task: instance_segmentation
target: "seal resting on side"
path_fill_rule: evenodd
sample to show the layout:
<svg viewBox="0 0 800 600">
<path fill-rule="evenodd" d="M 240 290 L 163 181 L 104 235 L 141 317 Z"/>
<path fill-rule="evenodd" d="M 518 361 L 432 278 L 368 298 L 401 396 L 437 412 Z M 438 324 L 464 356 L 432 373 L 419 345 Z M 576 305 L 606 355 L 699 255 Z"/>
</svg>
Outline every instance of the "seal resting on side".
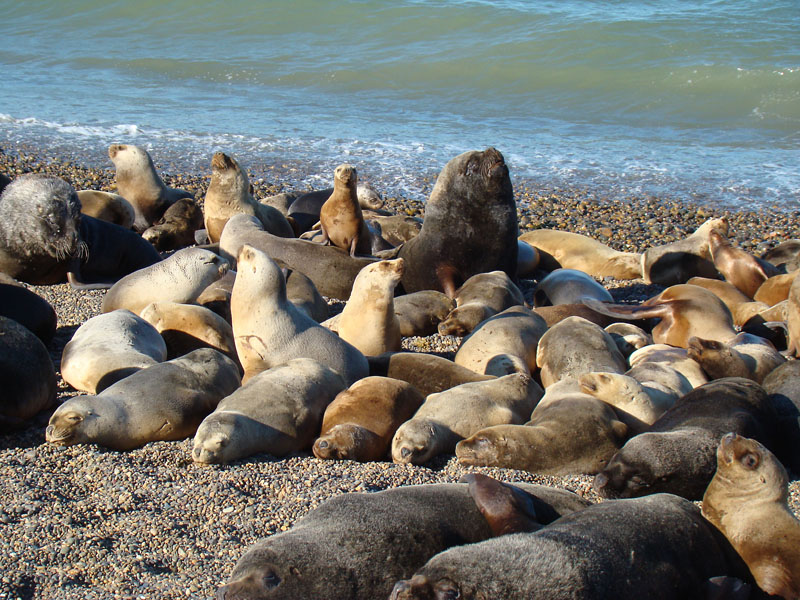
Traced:
<svg viewBox="0 0 800 600">
<path fill-rule="evenodd" d="M 470 333 L 482 322 L 496 314 L 510 307 L 525 304 L 524 296 L 515 283 L 502 271 L 495 271 L 488 273 L 479 273 L 469 278 L 455 293 L 456 306 L 438 326 L 438 334 L 443 335 L 454 335 L 462 337 Z"/>
<path fill-rule="evenodd" d="M 425 397 L 431 394 L 443 391 L 465 383 L 494 379 L 494 376 L 478 374 L 470 369 L 456 364 L 452 361 L 436 355 L 414 352 L 389 352 L 376 357 L 369 357 L 370 375 L 387 377 L 404 381 L 412 385 Z"/>
<path fill-rule="evenodd" d="M 81 213 L 108 222 L 118 225 L 126 229 L 132 229 L 135 217 L 135 212 L 132 205 L 121 195 L 103 191 L 93 190 L 78 190 L 77 194 L 81 205 Z"/>
<path fill-rule="evenodd" d="M 148 241 L 157 249 L 163 252 L 180 249 L 195 244 L 195 232 L 203 227 L 203 212 L 193 198 L 181 198 L 170 206 L 156 223 L 142 233 L 142 238 Z"/>
<path fill-rule="evenodd" d="M 724 377 L 743 377 L 761 383 L 770 372 L 787 361 L 774 347 L 769 341 L 754 335 L 742 332 L 726 343 L 694 337 L 688 340 L 687 356 L 699 363 L 710 379 L 718 379 Z"/>
</svg>

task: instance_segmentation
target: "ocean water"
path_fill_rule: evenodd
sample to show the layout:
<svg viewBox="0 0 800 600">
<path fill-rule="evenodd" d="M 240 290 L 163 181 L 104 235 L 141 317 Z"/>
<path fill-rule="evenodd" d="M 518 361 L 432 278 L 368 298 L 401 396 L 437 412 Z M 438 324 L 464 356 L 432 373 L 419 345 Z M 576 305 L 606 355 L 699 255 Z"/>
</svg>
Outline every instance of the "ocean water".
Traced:
<svg viewBox="0 0 800 600">
<path fill-rule="evenodd" d="M 514 180 L 548 189 L 575 188 L 603 197 L 654 195 L 728 207 L 800 207 L 800 0 L 635 1 L 380 0 L 265 2 L 181 0 L 172 1 L 50 0 L 27 2 L 1 0 L 0 44 L 0 147 L 31 144 L 77 157 L 95 166 L 111 166 L 105 151 L 112 142 L 147 146 L 158 163 L 210 174 L 210 157 L 218 149 L 234 155 L 244 164 L 296 164 L 309 185 L 327 184 L 337 163 L 354 163 L 364 179 L 379 179 L 388 192 L 424 198 L 417 175 L 434 175 L 450 158 L 466 150 L 495 146 L 504 153 Z"/>
</svg>

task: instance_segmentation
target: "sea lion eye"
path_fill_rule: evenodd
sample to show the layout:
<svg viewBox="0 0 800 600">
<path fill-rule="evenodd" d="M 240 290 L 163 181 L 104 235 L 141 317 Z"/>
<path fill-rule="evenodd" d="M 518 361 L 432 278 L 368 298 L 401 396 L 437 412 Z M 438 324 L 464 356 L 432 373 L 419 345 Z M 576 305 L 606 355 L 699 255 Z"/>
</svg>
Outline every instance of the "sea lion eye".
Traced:
<svg viewBox="0 0 800 600">
<path fill-rule="evenodd" d="M 753 469 L 757 467 L 759 463 L 758 457 L 752 453 L 748 453 L 743 456 L 740 462 L 744 465 L 744 467 L 749 469 Z"/>
<path fill-rule="evenodd" d="M 262 579 L 263 584 L 267 588 L 271 588 L 276 587 L 280 584 L 281 580 L 275 573 L 270 571 L 271 572 L 266 573 Z"/>
<path fill-rule="evenodd" d="M 436 600 L 457 600 L 461 598 L 460 590 L 452 583 L 448 582 L 436 587 Z"/>
</svg>

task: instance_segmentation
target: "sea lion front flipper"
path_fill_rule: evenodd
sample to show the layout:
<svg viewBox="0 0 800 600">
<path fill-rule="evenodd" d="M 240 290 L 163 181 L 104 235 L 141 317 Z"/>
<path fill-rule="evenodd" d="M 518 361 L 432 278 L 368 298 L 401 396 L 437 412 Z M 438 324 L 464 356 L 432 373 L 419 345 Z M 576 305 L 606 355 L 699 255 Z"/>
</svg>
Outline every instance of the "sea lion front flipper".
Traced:
<svg viewBox="0 0 800 600">
<path fill-rule="evenodd" d="M 481 513 L 486 519 L 495 536 L 521 532 L 532 532 L 542 528 L 542 524 L 538 521 L 532 496 L 512 485 L 505 484 L 490 477 L 477 473 L 470 473 L 461 478 L 461 482 L 469 483 L 469 492 Z"/>
<path fill-rule="evenodd" d="M 111 289 L 115 282 L 81 282 L 79 273 L 70 270 L 67 274 L 67 278 L 71 288 L 77 290 Z"/>
</svg>

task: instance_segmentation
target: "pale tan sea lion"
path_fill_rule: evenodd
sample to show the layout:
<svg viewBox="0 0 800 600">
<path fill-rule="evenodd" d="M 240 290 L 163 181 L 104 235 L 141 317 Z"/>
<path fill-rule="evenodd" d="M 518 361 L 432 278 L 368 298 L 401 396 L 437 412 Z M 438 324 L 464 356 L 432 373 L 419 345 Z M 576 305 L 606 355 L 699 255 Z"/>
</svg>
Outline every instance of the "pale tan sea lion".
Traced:
<svg viewBox="0 0 800 600">
<path fill-rule="evenodd" d="M 761 383 L 768 374 L 786 361 L 770 342 L 757 336 L 742 332 L 727 342 L 722 342 L 693 337 L 689 339 L 687 350 L 688 356 L 699 363 L 710 379 L 718 379 L 724 377 L 743 377 Z"/>
<path fill-rule="evenodd" d="M 603 302 L 613 302 L 613 297 L 604 287 L 583 271 L 572 269 L 559 268 L 551 272 L 539 282 L 534 292 L 534 306 L 538 307 L 548 305 L 567 305 L 581 303 L 583 299 L 590 298 Z"/>
<path fill-rule="evenodd" d="M 631 368 L 651 363 L 655 363 L 665 365 L 675 369 L 689 381 L 693 388 L 708 383 L 708 377 L 697 362 L 690 358 L 686 349 L 675 347 L 665 344 L 653 344 L 644 347 L 631 354 L 628 359 Z"/>
<path fill-rule="evenodd" d="M 534 313 L 542 317 L 545 321 L 548 327 L 552 327 L 559 322 L 569 317 L 576 316 L 581 317 L 602 327 L 604 327 L 620 321 L 621 317 L 614 317 L 596 312 L 584 304 L 565 304 L 553 306 L 548 306 L 536 307 L 532 309 Z"/>
<path fill-rule="evenodd" d="M 389 352 L 376 357 L 369 357 L 370 369 L 370 375 L 387 377 L 404 381 L 412 385 L 425 397 L 431 394 L 440 392 L 465 383 L 494 379 L 494 376 L 479 374 L 462 366 L 456 364 L 451 360 L 432 354 L 426 354 L 414 352 Z"/>
<path fill-rule="evenodd" d="M 133 206 L 135 213 L 134 229 L 140 233 L 151 226 L 161 217 L 168 207 L 181 198 L 193 197 L 188 191 L 167 187 L 156 170 L 151 157 L 145 149 L 132 145 L 114 144 L 109 147 L 109 156 L 114 164 L 116 171 L 117 192 Z"/>
<path fill-rule="evenodd" d="M 77 194 L 81 204 L 81 213 L 118 225 L 127 229 L 132 228 L 135 218 L 135 212 L 133 206 L 121 195 L 103 191 L 93 190 L 78 190 Z"/>
<path fill-rule="evenodd" d="M 400 332 L 402 337 L 421 336 L 428 336 L 437 333 L 439 323 L 445 319 L 455 307 L 455 301 L 441 292 L 434 290 L 425 290 L 396 297 L 394 301 L 395 312 L 400 326 Z"/>
<path fill-rule="evenodd" d="M 732 284 L 749 298 L 753 298 L 759 287 L 770 277 L 779 273 L 778 269 L 769 263 L 759 259 L 732 244 L 725 233 L 718 230 L 712 230 L 709 234 L 709 248 L 715 268 L 724 276 L 725 280 Z"/>
<path fill-rule="evenodd" d="M 442 335 L 454 335 L 462 337 L 470 333 L 482 322 L 494 315 L 510 307 L 525 304 L 524 296 L 517 286 L 503 270 L 486 273 L 479 273 L 469 278 L 455 293 L 456 308 L 438 325 L 438 333 Z"/>
<path fill-rule="evenodd" d="M 195 244 L 195 232 L 203 228 L 203 214 L 202 210 L 193 198 L 181 198 L 166 209 L 163 215 L 154 225 L 142 232 L 142 237 L 151 243 L 157 249 L 163 252 L 180 249 Z"/>
<path fill-rule="evenodd" d="M 703 496 L 702 514 L 723 533 L 746 563 L 760 588 L 767 593 L 787 599 L 800 598 L 800 523 L 788 506 L 788 477 L 784 468 L 771 452 L 757 441 L 729 433 L 723 437 L 717 451 L 717 470 Z"/>
<path fill-rule="evenodd" d="M 393 436 L 401 425 L 412 417 L 426 399 L 411 384 L 391 378 L 371 376 L 358 381 L 345 391 L 340 392 L 326 409 L 322 421 L 321 433 L 312 448 L 315 457 L 324 459 L 354 460 L 362 462 L 383 460 L 387 456 Z"/>
<path fill-rule="evenodd" d="M 617 251 L 592 238 L 576 233 L 547 229 L 539 229 L 522 234 L 518 239 L 538 249 L 540 257 L 539 266 L 551 271 L 557 268 L 575 269 L 597 278 L 612 277 L 625 280 L 642 278 L 642 254 Z"/>
<path fill-rule="evenodd" d="M 784 268 L 787 273 L 800 269 L 800 240 L 796 239 L 792 239 L 780 243 L 775 247 L 765 252 L 761 257 L 764 260 L 779 268 Z"/>
<path fill-rule="evenodd" d="M 754 295 L 753 299 L 759 302 L 762 302 L 770 306 L 773 306 L 787 299 L 788 299 L 789 291 L 794 280 L 800 271 L 796 270 L 786 274 L 773 275 L 763 282 Z"/>
<path fill-rule="evenodd" d="M 357 195 L 357 173 L 355 168 L 348 164 L 341 164 L 334 170 L 334 191 L 320 209 L 320 221 L 323 235 L 322 243 L 330 243 L 349 252 L 352 257 L 357 254 L 371 254 L 371 246 L 370 235 L 363 217 Z"/>
<path fill-rule="evenodd" d="M 723 301 L 730 311 L 732 315 L 734 323 L 737 327 L 743 326 L 750 318 L 768 308 L 768 305 L 762 302 L 755 302 L 737 288 L 730 282 L 717 279 L 712 279 L 700 277 L 693 277 L 687 281 L 687 284 L 699 286 L 710 291 Z"/>
</svg>

